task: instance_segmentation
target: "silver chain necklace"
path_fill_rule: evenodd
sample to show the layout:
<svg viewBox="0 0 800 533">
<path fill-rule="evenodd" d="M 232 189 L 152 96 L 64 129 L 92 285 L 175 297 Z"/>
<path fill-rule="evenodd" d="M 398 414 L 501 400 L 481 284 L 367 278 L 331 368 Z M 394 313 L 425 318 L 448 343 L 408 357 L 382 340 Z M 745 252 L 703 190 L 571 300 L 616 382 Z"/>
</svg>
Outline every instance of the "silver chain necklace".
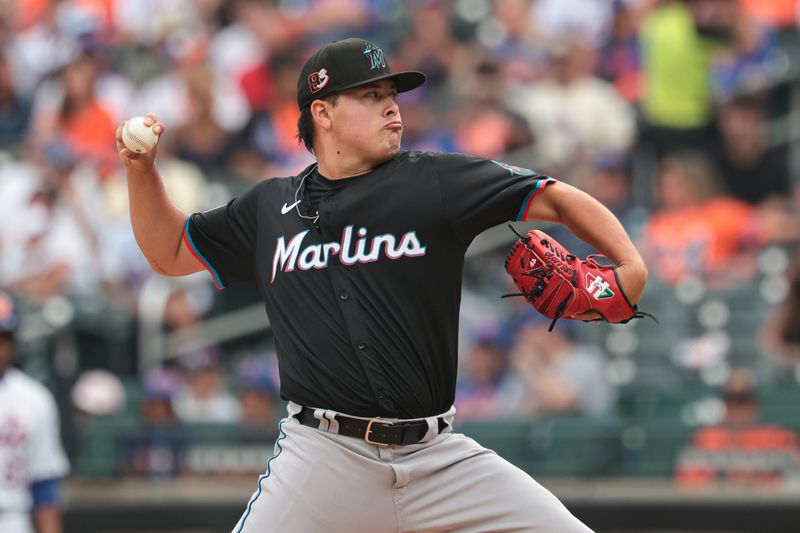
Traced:
<svg viewBox="0 0 800 533">
<path fill-rule="evenodd" d="M 317 209 L 313 216 L 309 215 L 305 215 L 301 213 L 299 208 L 300 202 L 299 198 L 301 189 L 302 189 L 306 179 L 317 167 L 318 165 L 316 162 L 302 177 L 298 186 L 296 190 L 294 199 L 295 203 L 294 205 L 297 212 L 298 216 L 304 219 L 312 220 L 312 224 L 316 226 L 319 218 L 319 210 Z"/>
</svg>

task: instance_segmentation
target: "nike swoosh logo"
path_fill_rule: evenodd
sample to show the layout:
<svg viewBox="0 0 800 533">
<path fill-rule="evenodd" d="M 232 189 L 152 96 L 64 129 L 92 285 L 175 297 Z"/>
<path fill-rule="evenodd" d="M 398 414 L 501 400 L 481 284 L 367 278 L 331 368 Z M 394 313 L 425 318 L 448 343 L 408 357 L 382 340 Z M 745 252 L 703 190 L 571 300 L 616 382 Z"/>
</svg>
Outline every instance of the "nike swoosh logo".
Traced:
<svg viewBox="0 0 800 533">
<path fill-rule="evenodd" d="M 301 201 L 298 201 L 288 206 L 285 202 L 281 210 L 281 214 L 285 214 L 284 215 L 288 213 L 297 206 L 300 202 Z"/>
</svg>

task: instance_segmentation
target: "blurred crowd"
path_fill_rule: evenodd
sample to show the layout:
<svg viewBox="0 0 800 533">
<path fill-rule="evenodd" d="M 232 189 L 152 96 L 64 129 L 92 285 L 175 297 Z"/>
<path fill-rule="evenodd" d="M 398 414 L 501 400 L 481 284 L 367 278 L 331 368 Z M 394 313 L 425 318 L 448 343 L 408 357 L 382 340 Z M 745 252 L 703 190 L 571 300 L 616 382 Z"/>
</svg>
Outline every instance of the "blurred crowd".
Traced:
<svg viewBox="0 0 800 533">
<path fill-rule="evenodd" d="M 159 144 L 159 167 L 174 202 L 188 213 L 218 205 L 261 179 L 294 174 L 313 160 L 296 138 L 298 68 L 311 51 L 330 40 L 357 35 L 381 44 L 395 70 L 420 69 L 429 79 L 420 90 L 399 96 L 406 149 L 464 152 L 521 165 L 574 184 L 598 198 L 618 216 L 643 251 L 654 282 L 673 287 L 692 277 L 720 290 L 755 278 L 758 253 L 770 244 L 793 250 L 800 241 L 800 199 L 797 126 L 800 43 L 797 0 L 21 0 L 0 3 L 0 287 L 11 292 L 30 313 L 61 324 L 58 302 L 93 302 L 102 317 L 85 330 L 99 339 L 79 345 L 77 362 L 59 366 L 74 382 L 80 372 L 94 369 L 121 370 L 136 382 L 142 396 L 141 416 L 155 428 L 183 422 L 261 423 L 278 415 L 274 354 L 231 358 L 224 349 L 178 350 L 174 358 L 148 368 L 112 363 L 112 351 L 135 355 L 137 329 L 154 311 L 143 304 L 142 290 L 154 276 L 137 247 L 128 221 L 126 186 L 113 141 L 116 128 L 127 118 L 153 111 L 168 127 Z M 552 334 L 538 318 L 516 308 L 484 310 L 485 280 L 467 276 L 467 316 L 488 315 L 465 327 L 457 405 L 461 419 L 530 418 L 556 413 L 599 415 L 613 411 L 617 392 L 604 371 L 607 354 L 561 322 Z M 218 308 L 225 295 L 204 294 L 191 284 L 177 284 L 155 314 L 166 332 L 191 327 Z M 797 353 L 796 313 L 784 312 L 764 338 L 787 353 Z M 118 314 L 128 318 L 124 347 L 96 332 Z M 582 256 L 592 250 L 554 227 L 554 236 Z M 489 282 L 493 298 L 503 292 L 505 281 L 495 272 Z M 136 438 L 130 437 L 130 465 L 137 464 Z"/>
</svg>

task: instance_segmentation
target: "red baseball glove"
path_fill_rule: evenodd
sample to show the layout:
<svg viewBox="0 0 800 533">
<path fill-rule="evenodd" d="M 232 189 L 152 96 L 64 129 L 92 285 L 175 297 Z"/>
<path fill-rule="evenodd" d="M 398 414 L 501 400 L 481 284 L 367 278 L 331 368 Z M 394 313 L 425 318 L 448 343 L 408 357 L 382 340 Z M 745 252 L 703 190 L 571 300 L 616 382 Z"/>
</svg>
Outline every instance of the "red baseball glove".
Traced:
<svg viewBox="0 0 800 533">
<path fill-rule="evenodd" d="M 615 267 L 599 265 L 595 258 L 604 257 L 599 255 L 590 255 L 584 261 L 578 258 L 544 232 L 533 229 L 523 236 L 510 227 L 519 238 L 510 251 L 505 264 L 506 271 L 510 274 L 521 292 L 502 296 L 524 296 L 529 303 L 540 312 L 553 320 L 549 328 L 550 332 L 559 318 L 571 319 L 588 312 L 595 312 L 600 316 L 596 319 L 614 323 L 625 323 L 634 318 L 649 317 L 655 319 L 652 315 L 640 311 L 630 303 L 620 286 Z"/>
</svg>

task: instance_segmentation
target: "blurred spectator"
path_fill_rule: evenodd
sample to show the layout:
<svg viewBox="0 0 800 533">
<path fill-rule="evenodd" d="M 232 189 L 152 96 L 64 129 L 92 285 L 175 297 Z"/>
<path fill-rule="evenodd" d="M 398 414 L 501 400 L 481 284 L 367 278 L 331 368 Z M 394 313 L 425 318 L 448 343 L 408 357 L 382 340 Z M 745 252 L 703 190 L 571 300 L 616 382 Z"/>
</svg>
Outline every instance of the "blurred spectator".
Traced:
<svg viewBox="0 0 800 533">
<path fill-rule="evenodd" d="M 99 199 L 94 193 L 98 177 L 91 166 L 79 164 L 68 145 L 61 143 L 48 143 L 36 161 L 36 166 L 23 168 L 19 175 L 9 175 L 7 179 L 0 179 L 1 201 L 7 209 L 0 216 L 4 223 L 0 228 L 0 283 L 37 302 L 42 302 L 51 296 L 58 294 L 91 292 L 97 289 L 100 277 L 97 261 L 97 232 L 101 226 Z"/>
<path fill-rule="evenodd" d="M 641 64 L 639 42 L 637 33 L 638 23 L 632 8 L 627 1 L 620 0 L 613 0 L 613 16 L 610 35 L 608 40 L 604 42 L 599 50 L 599 57 L 597 71 L 601 78 L 612 83 L 621 96 L 630 102 L 637 102 L 641 92 Z"/>
<path fill-rule="evenodd" d="M 738 0 L 742 7 L 747 14 L 757 20 L 767 23 L 775 28 L 784 29 L 796 29 L 800 7 L 797 0 Z"/>
<path fill-rule="evenodd" d="M 62 31 L 57 14 L 59 2 L 46 0 L 41 2 L 14 2 L 18 14 L 14 37 L 4 44 L 13 70 L 13 75 L 18 93 L 24 95 L 32 95 L 42 80 L 52 73 L 56 71 L 79 52 L 79 46 L 76 40 Z"/>
<path fill-rule="evenodd" d="M 467 44 L 457 42 L 454 34 L 456 30 L 452 26 L 450 8 L 446 3 L 422 1 L 415 4 L 413 8 L 408 10 L 409 24 L 408 32 L 401 39 L 391 60 L 391 65 L 397 65 L 396 70 L 404 69 L 419 70 L 425 73 L 427 78 L 425 87 L 420 94 L 446 106 L 446 99 L 453 92 L 458 92 L 460 88 L 458 84 L 448 87 L 451 80 L 459 78 L 462 71 L 469 71 L 474 64 L 473 53 L 479 50 L 469 48 Z"/>
<path fill-rule="evenodd" d="M 613 14 L 614 2 L 609 0 L 533 0 L 531 9 L 530 21 L 535 28 L 538 35 L 549 41 L 556 41 L 568 36 L 578 36 L 588 46 L 597 47 L 607 40 L 611 26 Z"/>
<path fill-rule="evenodd" d="M 267 358 L 263 357 L 250 356 L 241 361 L 236 368 L 237 394 L 241 407 L 242 418 L 241 422 L 244 429 L 261 435 L 265 432 L 275 432 L 275 427 L 281 415 L 279 411 L 279 394 L 278 387 L 272 374 L 272 369 Z"/>
<path fill-rule="evenodd" d="M 461 102 L 455 123 L 455 146 L 457 151 L 490 159 L 499 158 L 504 154 L 526 148 L 535 141 L 529 125 L 523 117 L 507 108 L 501 99 L 505 93 L 505 87 L 499 75 L 499 66 L 495 63 L 488 60 L 477 65 L 475 90 L 471 91 L 468 100 Z"/>
<path fill-rule="evenodd" d="M 118 165 L 115 148 L 107 139 L 114 138 L 116 127 L 113 113 L 100 103 L 96 90 L 96 84 L 98 77 L 98 65 L 94 56 L 90 54 L 80 54 L 68 61 L 59 71 L 56 83 L 44 85 L 38 93 L 34 104 L 31 135 L 34 146 L 40 148 L 55 141 L 64 141 L 77 159 L 96 165 L 102 174 L 107 174 L 111 168 Z"/>
<path fill-rule="evenodd" d="M 755 275 L 753 263 L 744 260 L 743 252 L 759 245 L 764 237 L 761 233 L 755 209 L 745 202 L 722 194 L 715 168 L 704 154 L 684 151 L 667 156 L 661 162 L 657 180 L 657 194 L 656 209 L 645 225 L 641 236 L 640 249 L 650 269 L 650 275 L 668 284 L 676 284 L 687 276 L 698 276 L 722 286 L 734 280 L 748 279 Z"/>
<path fill-rule="evenodd" d="M 718 10 L 723 14 L 717 16 L 724 20 L 723 33 L 727 40 L 727 45 L 715 51 L 711 67 L 714 78 L 714 91 L 717 99 L 729 98 L 743 93 L 766 89 L 777 80 L 786 75 L 786 66 L 781 67 L 787 60 L 777 46 L 777 37 L 775 31 L 765 24 L 757 21 L 749 16 L 739 1 L 718 1 L 719 5 Z"/>
<path fill-rule="evenodd" d="M 606 354 L 597 347 L 580 343 L 571 334 L 570 325 L 562 321 L 552 331 L 548 331 L 551 320 L 528 309 L 518 331 L 515 343 L 511 350 L 511 364 L 524 383 L 524 392 L 516 408 L 517 415 L 525 417 L 570 414 L 595 416 L 609 413 L 616 402 L 616 390 L 605 374 Z"/>
<path fill-rule="evenodd" d="M 191 109 L 186 118 L 186 122 L 176 128 L 173 149 L 179 158 L 194 163 L 199 167 L 218 171 L 223 168 L 231 140 L 230 132 L 225 130 L 215 116 L 215 108 L 220 105 L 215 101 L 213 72 L 206 64 L 193 62 L 184 66 L 181 71 L 186 91 L 185 98 L 187 98 Z M 244 119 L 235 129 L 237 130 L 244 126 Z M 245 111 L 241 108 L 243 120 Z M 230 99 L 234 100 L 235 94 Z"/>
<path fill-rule="evenodd" d="M 243 129 L 250 116 L 249 106 L 236 81 L 211 70 L 208 63 L 208 35 L 201 32 L 178 35 L 165 50 L 170 66 L 161 75 L 144 83 L 130 108 L 129 114 L 143 115 L 152 110 L 177 133 L 170 136 L 173 144 L 167 147 L 179 156 L 209 170 L 219 171 L 222 166 L 231 135 Z"/>
<path fill-rule="evenodd" d="M 641 133 L 643 142 L 653 147 L 659 156 L 679 148 L 691 147 L 698 148 L 708 144 L 713 137 L 709 129 L 712 117 L 711 94 L 711 76 L 709 69 L 711 47 L 701 34 L 692 9 L 694 3 L 704 0 L 664 0 L 642 22 L 640 33 L 643 84 L 642 107 L 643 128 Z"/>
<path fill-rule="evenodd" d="M 561 41 L 552 45 L 549 74 L 543 79 L 525 88 L 521 88 L 511 94 L 510 107 L 525 116 L 530 124 L 536 141 L 534 152 L 537 169 L 556 174 L 562 173 L 565 167 L 577 157 L 591 158 L 601 153 L 627 150 L 634 140 L 635 117 L 633 109 L 614 89 L 610 84 L 592 75 L 594 52 L 575 41 Z"/>
<path fill-rule="evenodd" d="M 788 166 L 788 154 L 785 147 L 772 147 L 768 146 L 767 115 L 765 100 L 757 95 L 749 95 L 731 99 L 720 106 L 718 113 L 718 121 L 721 138 L 720 147 L 717 154 L 717 161 L 728 192 L 733 196 L 752 204 L 758 204 L 766 200 L 778 200 L 789 197 L 791 189 L 791 182 Z"/>
<path fill-rule="evenodd" d="M 130 42 L 146 45 L 151 45 L 160 42 L 171 35 L 178 34 L 187 28 L 196 28 L 201 24 L 199 14 L 194 2 L 190 0 L 115 0 L 113 12 L 114 22 L 119 38 L 122 42 Z"/>
<path fill-rule="evenodd" d="M 506 33 L 504 41 L 500 44 L 490 49 L 491 56 L 497 63 L 503 80 L 511 87 L 521 84 L 529 83 L 541 75 L 546 66 L 547 56 L 542 37 L 536 35 L 536 28 L 529 23 L 531 4 L 529 0 L 506 0 L 492 2 L 494 21 L 501 23 Z"/>
<path fill-rule="evenodd" d="M 277 167 L 273 175 L 294 171 L 299 166 L 304 165 L 311 161 L 311 154 L 296 141 L 297 122 L 299 115 L 296 100 L 296 87 L 300 58 L 295 52 L 273 55 L 269 61 L 244 72 L 240 80 L 243 92 L 246 96 L 253 111 L 253 115 L 244 132 L 245 142 L 263 158 L 258 171 L 252 174 L 251 180 L 259 181 L 268 175 L 268 162 L 274 162 Z M 242 155 L 243 146 L 234 146 L 233 155 Z"/>
<path fill-rule="evenodd" d="M 789 289 L 785 300 L 777 306 L 765 322 L 761 333 L 761 339 L 765 354 L 773 358 L 782 365 L 793 365 L 800 362 L 800 255 L 796 255 L 788 274 Z"/>
<path fill-rule="evenodd" d="M 211 304 L 211 296 L 207 286 L 190 282 L 173 288 L 167 299 L 164 311 L 164 325 L 168 331 L 177 331 L 195 324 L 204 316 Z M 209 357 L 199 357 L 203 352 L 199 350 L 197 362 L 206 363 L 216 359 L 212 351 L 207 352 Z M 194 362 L 189 358 L 186 363 L 191 367 Z"/>
<path fill-rule="evenodd" d="M 311 0 L 307 2 L 290 3 L 281 5 L 279 9 L 283 25 L 287 26 L 291 32 L 290 39 L 299 36 L 312 36 L 323 42 L 331 41 L 334 36 L 356 32 L 366 29 L 369 25 L 371 16 L 369 0 Z M 383 15 L 382 10 L 383 5 L 379 3 L 376 7 L 374 15 Z"/>
<path fill-rule="evenodd" d="M 635 202 L 631 169 L 631 158 L 624 152 L 610 152 L 597 155 L 591 162 L 591 171 L 585 177 L 585 181 L 579 181 L 578 186 L 604 204 L 621 222 L 633 239 L 637 238 L 648 215 L 648 211 L 646 207 Z"/>
<path fill-rule="evenodd" d="M 97 102 L 102 108 L 109 112 L 114 123 L 120 123 L 125 117 L 126 109 L 134 90 L 134 85 L 129 78 L 111 68 L 119 49 L 113 46 L 113 12 L 117 0 L 62 0 L 57 2 L 56 17 L 58 28 L 70 45 L 62 50 L 62 62 L 56 66 L 61 68 L 81 55 L 92 58 L 94 91 Z M 58 94 L 47 94 L 48 98 L 55 98 Z M 49 80 L 44 80 L 43 86 L 49 85 Z"/>
<path fill-rule="evenodd" d="M 41 384 L 12 366 L 17 350 L 17 332 L 20 320 L 10 295 L 0 291 L 0 473 L 0 496 L 0 531 L 14 533 L 57 533 L 62 531 L 61 508 L 63 504 L 60 487 L 61 479 L 69 472 L 69 464 L 61 443 L 58 408 L 50 391 Z"/>
<path fill-rule="evenodd" d="M 638 240 L 649 214 L 647 208 L 635 202 L 633 195 L 633 182 L 630 171 L 632 162 L 625 152 L 600 154 L 590 161 L 575 168 L 570 176 L 570 183 L 588 193 L 605 205 L 620 221 L 634 242 Z M 577 256 L 582 258 L 597 251 L 573 235 L 561 224 L 548 229 L 548 233 Z"/>
<path fill-rule="evenodd" d="M 13 72 L 6 55 L 0 49 L 0 150 L 15 149 L 23 141 L 30 121 L 31 107 L 29 99 L 23 96 L 14 85 Z"/>
<path fill-rule="evenodd" d="M 459 420 L 483 420 L 507 417 L 515 414 L 513 407 L 521 401 L 521 383 L 509 365 L 509 350 L 514 342 L 510 329 L 491 323 L 482 326 L 475 334 L 471 348 L 464 359 L 458 378 L 455 403 Z"/>
<path fill-rule="evenodd" d="M 241 420 L 241 408 L 235 397 L 225 390 L 223 375 L 218 356 L 214 350 L 208 349 L 192 352 L 183 357 L 182 363 L 186 370 L 185 380 L 173 398 L 173 406 L 178 417 L 182 422 L 195 423 L 235 423 Z"/>
<path fill-rule="evenodd" d="M 122 436 L 121 442 L 122 458 L 122 472 L 127 475 L 134 475 L 150 477 L 173 477 L 184 471 L 184 453 L 187 447 L 187 437 L 178 423 L 171 400 L 180 383 L 180 376 L 173 370 L 164 367 L 151 370 L 143 377 L 141 408 L 142 422 L 136 431 Z"/>
<path fill-rule="evenodd" d="M 748 370 L 740 369 L 733 372 L 721 394 L 725 411 L 724 418 L 720 424 L 698 430 L 693 437 L 691 443 L 678 457 L 675 473 L 675 480 L 684 488 L 692 488 L 708 486 L 721 481 L 729 484 L 773 488 L 796 477 L 798 470 L 798 437 L 793 431 L 782 427 L 760 423 L 759 399 L 752 373 Z"/>
<path fill-rule="evenodd" d="M 249 69 L 264 62 L 274 51 L 260 39 L 255 27 L 259 23 L 250 14 L 250 9 L 264 9 L 269 7 L 264 2 L 214 2 L 222 4 L 217 17 L 224 20 L 219 21 L 221 26 L 209 36 L 209 64 L 216 75 L 237 80 Z"/>
</svg>

